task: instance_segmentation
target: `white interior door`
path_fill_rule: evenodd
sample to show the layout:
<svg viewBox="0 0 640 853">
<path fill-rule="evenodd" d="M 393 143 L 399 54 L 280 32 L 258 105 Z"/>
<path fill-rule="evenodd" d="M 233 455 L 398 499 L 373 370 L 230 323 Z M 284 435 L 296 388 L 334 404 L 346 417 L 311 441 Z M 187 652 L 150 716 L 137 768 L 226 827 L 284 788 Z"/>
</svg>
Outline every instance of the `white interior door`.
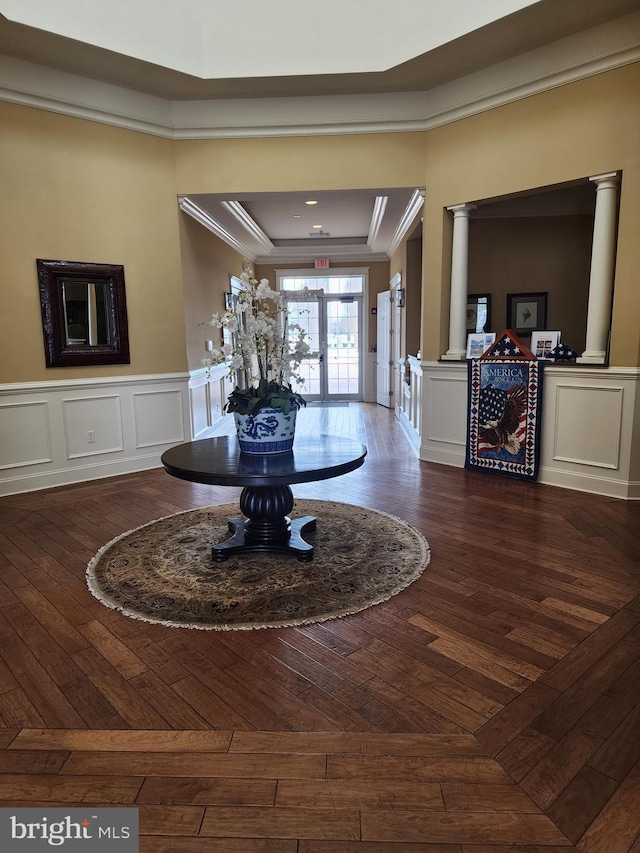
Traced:
<svg viewBox="0 0 640 853">
<path fill-rule="evenodd" d="M 391 291 L 385 291 L 378 294 L 377 299 L 377 393 L 376 397 L 378 404 L 388 407 L 392 406 L 391 384 L 392 376 L 390 368 L 391 354 Z"/>
</svg>

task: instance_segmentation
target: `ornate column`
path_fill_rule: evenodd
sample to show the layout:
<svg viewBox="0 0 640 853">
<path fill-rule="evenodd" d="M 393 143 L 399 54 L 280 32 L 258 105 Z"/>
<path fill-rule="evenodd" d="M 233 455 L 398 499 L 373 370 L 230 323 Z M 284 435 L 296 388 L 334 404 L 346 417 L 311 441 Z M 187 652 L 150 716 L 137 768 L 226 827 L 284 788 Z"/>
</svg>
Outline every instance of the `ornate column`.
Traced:
<svg viewBox="0 0 640 853">
<path fill-rule="evenodd" d="M 469 218 L 476 205 L 466 203 L 446 208 L 453 212 L 452 266 L 451 271 L 450 306 L 449 347 L 442 359 L 459 361 L 465 359 L 467 338 L 466 325 L 468 262 Z"/>
<path fill-rule="evenodd" d="M 586 348 L 577 362 L 604 363 L 606 358 L 607 340 L 610 327 L 611 307 L 615 258 L 616 219 L 619 176 L 616 171 L 588 178 L 596 184 L 596 200 L 587 317 Z"/>
</svg>

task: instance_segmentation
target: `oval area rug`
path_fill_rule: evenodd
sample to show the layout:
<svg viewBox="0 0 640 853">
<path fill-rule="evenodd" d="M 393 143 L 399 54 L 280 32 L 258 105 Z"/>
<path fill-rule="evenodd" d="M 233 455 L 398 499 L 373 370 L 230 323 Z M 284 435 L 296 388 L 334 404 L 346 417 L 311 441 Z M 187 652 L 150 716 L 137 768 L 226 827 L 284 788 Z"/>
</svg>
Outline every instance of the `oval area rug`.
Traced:
<svg viewBox="0 0 640 853">
<path fill-rule="evenodd" d="M 318 622 L 357 612 L 391 598 L 418 578 L 430 561 L 429 545 L 417 530 L 391 515 L 367 508 L 329 501 L 296 500 L 292 516 L 317 515 L 317 530 L 304 535 L 314 546 L 314 560 L 304 563 L 289 555 L 249 554 L 230 556 L 226 562 L 213 562 L 211 547 L 229 537 L 227 520 L 240 514 L 236 503 L 198 509 L 172 515 L 124 533 L 101 548 L 86 568 L 89 589 L 100 602 L 130 617 L 167 626 L 211 630 L 244 630 L 268 627 L 286 627 Z"/>
</svg>

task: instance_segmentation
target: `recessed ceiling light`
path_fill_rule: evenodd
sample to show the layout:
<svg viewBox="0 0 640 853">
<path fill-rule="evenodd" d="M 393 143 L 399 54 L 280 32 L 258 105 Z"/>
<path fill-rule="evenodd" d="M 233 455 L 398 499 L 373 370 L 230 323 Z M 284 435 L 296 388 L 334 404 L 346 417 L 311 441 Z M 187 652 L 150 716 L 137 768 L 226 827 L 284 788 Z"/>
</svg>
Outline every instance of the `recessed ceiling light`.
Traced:
<svg viewBox="0 0 640 853">
<path fill-rule="evenodd" d="M 321 225 L 313 225 L 312 227 L 315 229 L 322 229 L 323 226 Z"/>
<path fill-rule="evenodd" d="M 299 214 L 295 214 L 294 213 L 293 218 L 301 218 L 301 215 Z"/>
<path fill-rule="evenodd" d="M 304 202 L 306 203 L 304 204 L 310 205 L 314 205 L 318 203 L 317 200 L 308 200 Z"/>
</svg>

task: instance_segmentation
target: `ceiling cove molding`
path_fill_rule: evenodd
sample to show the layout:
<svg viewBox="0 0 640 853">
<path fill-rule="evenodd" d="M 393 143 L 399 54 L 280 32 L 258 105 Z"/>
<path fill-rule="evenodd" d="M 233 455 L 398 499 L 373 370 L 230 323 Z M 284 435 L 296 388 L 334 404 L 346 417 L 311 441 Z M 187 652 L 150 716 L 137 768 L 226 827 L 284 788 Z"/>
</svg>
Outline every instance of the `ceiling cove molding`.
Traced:
<svg viewBox="0 0 640 853">
<path fill-rule="evenodd" d="M 371 247 L 375 244 L 384 216 L 388 200 L 388 196 L 377 196 L 375 200 L 372 215 L 367 242 L 367 245 Z"/>
<path fill-rule="evenodd" d="M 266 252 L 273 252 L 274 245 L 266 234 L 255 221 L 241 204 L 236 201 L 224 201 L 220 203 L 231 214 L 260 245 Z"/>
<path fill-rule="evenodd" d="M 424 204 L 425 192 L 423 189 L 416 189 L 411 198 L 406 208 L 387 249 L 387 256 L 391 258 L 403 239 L 418 213 Z"/>
<path fill-rule="evenodd" d="M 640 61 L 640 11 L 549 44 L 425 92 L 253 99 L 171 101 L 5 56 L 0 56 L 1 100 L 172 139 L 196 139 L 307 136 L 388 132 L 424 131 L 603 72 Z"/>
<path fill-rule="evenodd" d="M 178 203 L 180 209 L 229 245 L 249 260 L 256 262 L 256 254 L 252 252 L 206 212 L 187 197 L 189 196 L 178 196 Z"/>
<path fill-rule="evenodd" d="M 390 262 L 387 253 L 358 251 L 349 246 L 349 252 L 336 252 L 333 246 L 330 251 L 325 251 L 325 256 L 329 255 L 332 263 L 346 264 L 351 263 L 376 262 Z M 285 264 L 294 263 L 313 263 L 318 256 L 318 252 L 312 252 L 305 248 L 305 250 L 286 249 L 286 254 L 277 252 L 267 256 L 260 256 L 254 261 L 258 264 L 267 264 L 271 265 L 275 263 Z"/>
</svg>

